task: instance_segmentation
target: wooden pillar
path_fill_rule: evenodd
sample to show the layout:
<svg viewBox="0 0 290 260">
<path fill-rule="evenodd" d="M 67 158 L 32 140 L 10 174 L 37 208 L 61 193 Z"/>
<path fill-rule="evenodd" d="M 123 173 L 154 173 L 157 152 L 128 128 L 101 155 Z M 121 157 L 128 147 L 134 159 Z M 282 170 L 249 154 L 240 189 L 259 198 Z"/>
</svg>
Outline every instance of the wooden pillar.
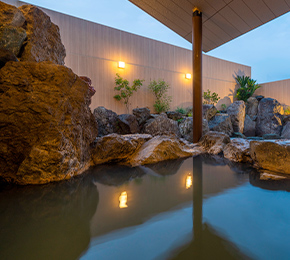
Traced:
<svg viewBox="0 0 290 260">
<path fill-rule="evenodd" d="M 193 74 L 192 72 L 193 78 L 193 143 L 198 142 L 202 135 L 202 12 L 196 8 L 193 9 L 192 25 L 192 29 L 193 59 Z"/>
</svg>

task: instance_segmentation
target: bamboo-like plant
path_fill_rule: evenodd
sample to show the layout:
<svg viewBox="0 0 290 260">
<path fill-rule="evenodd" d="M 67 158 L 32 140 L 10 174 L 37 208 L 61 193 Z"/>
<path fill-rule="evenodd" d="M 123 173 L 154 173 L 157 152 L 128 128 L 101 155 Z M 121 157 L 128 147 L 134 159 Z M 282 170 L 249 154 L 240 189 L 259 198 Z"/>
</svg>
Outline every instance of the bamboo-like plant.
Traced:
<svg viewBox="0 0 290 260">
<path fill-rule="evenodd" d="M 248 98 L 249 98 L 253 95 L 256 90 L 257 89 L 261 87 L 255 82 L 257 81 L 252 79 L 248 76 L 239 76 L 239 75 L 236 77 L 235 78 L 237 82 L 240 86 L 237 90 L 236 98 L 239 100 L 244 100 L 242 101 L 247 102 Z"/>
</svg>

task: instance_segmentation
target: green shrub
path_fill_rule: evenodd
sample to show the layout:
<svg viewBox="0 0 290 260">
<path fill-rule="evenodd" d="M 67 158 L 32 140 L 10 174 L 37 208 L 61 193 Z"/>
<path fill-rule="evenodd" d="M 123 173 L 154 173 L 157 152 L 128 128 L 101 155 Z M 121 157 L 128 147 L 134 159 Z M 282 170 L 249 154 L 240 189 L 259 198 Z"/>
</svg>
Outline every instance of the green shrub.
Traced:
<svg viewBox="0 0 290 260">
<path fill-rule="evenodd" d="M 184 115 L 188 114 L 187 113 L 187 110 L 185 108 L 181 107 L 177 107 L 177 109 L 175 111 L 180 113 Z"/>
<path fill-rule="evenodd" d="M 159 78 L 158 82 L 154 80 L 150 82 L 150 83 L 148 87 L 150 91 L 152 91 L 156 99 L 155 104 L 153 105 L 156 112 L 159 113 L 168 111 L 170 108 L 170 102 L 172 101 L 172 97 L 167 95 L 168 89 L 169 89 L 169 85 L 163 80 L 160 80 Z"/>
<path fill-rule="evenodd" d="M 255 82 L 257 81 L 252 79 L 248 76 L 237 76 L 235 78 L 237 82 L 240 86 L 237 90 L 236 98 L 239 100 L 243 100 L 245 102 L 253 95 L 256 90 L 257 89 L 261 87 Z"/>
<path fill-rule="evenodd" d="M 115 95 L 114 98 L 119 101 L 123 100 L 124 105 L 125 104 L 127 111 L 128 114 L 129 112 L 129 104 L 130 106 L 129 100 L 130 98 L 133 94 L 135 92 L 141 87 L 144 80 L 136 79 L 133 82 L 133 84 L 130 88 L 129 83 L 129 81 L 125 79 L 123 79 L 117 72 L 115 79 L 115 83 L 116 87 L 114 89 L 115 91 L 119 91 L 119 94 Z"/>
<path fill-rule="evenodd" d="M 215 105 L 215 103 L 217 103 L 220 98 L 217 93 L 213 92 L 211 95 L 211 91 L 208 89 L 206 93 L 205 91 L 203 95 L 204 101 L 203 103 L 206 104 L 210 104 Z"/>
<path fill-rule="evenodd" d="M 225 111 L 227 108 L 226 104 L 221 104 L 222 111 L 223 109 Z"/>
<path fill-rule="evenodd" d="M 286 115 L 290 115 L 290 106 L 288 106 L 288 107 L 284 109 L 284 114 Z"/>
</svg>

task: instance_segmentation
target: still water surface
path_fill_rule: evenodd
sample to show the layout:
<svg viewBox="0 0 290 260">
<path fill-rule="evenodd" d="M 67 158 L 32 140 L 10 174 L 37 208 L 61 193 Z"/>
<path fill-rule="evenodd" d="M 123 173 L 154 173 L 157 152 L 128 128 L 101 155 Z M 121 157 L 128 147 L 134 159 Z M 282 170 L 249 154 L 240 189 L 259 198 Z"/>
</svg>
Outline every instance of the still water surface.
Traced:
<svg viewBox="0 0 290 260">
<path fill-rule="evenodd" d="M 223 160 L 216 158 L 197 157 L 183 160 L 168 161 L 152 165 L 133 168 L 114 166 L 99 166 L 80 176 L 69 181 L 41 186 L 17 187 L 4 187 L 0 192 L 0 259 L 99 259 L 103 260 L 110 259 L 136 259 L 140 260 L 157 259 L 290 259 L 290 202 L 289 183 L 272 181 L 268 182 L 259 180 L 259 174 L 254 170 L 245 166 L 234 164 L 227 165 Z"/>
</svg>

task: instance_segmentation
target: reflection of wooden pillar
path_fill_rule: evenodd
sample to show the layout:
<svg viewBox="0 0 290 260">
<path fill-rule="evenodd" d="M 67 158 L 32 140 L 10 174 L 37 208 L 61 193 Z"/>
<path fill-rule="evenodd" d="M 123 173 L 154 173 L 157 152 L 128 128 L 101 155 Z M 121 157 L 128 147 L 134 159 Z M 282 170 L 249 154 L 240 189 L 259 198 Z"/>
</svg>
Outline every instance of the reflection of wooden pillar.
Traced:
<svg viewBox="0 0 290 260">
<path fill-rule="evenodd" d="M 202 209 L 203 203 L 202 170 L 203 170 L 202 166 L 202 162 L 201 158 L 197 157 L 194 157 L 193 160 L 193 231 L 194 239 L 196 246 L 196 250 L 197 250 L 196 254 L 199 256 L 198 259 L 202 259 Z"/>
<path fill-rule="evenodd" d="M 202 12 L 196 8 L 193 9 L 192 26 L 192 33 L 193 55 L 193 143 L 198 142 L 202 135 Z"/>
</svg>

